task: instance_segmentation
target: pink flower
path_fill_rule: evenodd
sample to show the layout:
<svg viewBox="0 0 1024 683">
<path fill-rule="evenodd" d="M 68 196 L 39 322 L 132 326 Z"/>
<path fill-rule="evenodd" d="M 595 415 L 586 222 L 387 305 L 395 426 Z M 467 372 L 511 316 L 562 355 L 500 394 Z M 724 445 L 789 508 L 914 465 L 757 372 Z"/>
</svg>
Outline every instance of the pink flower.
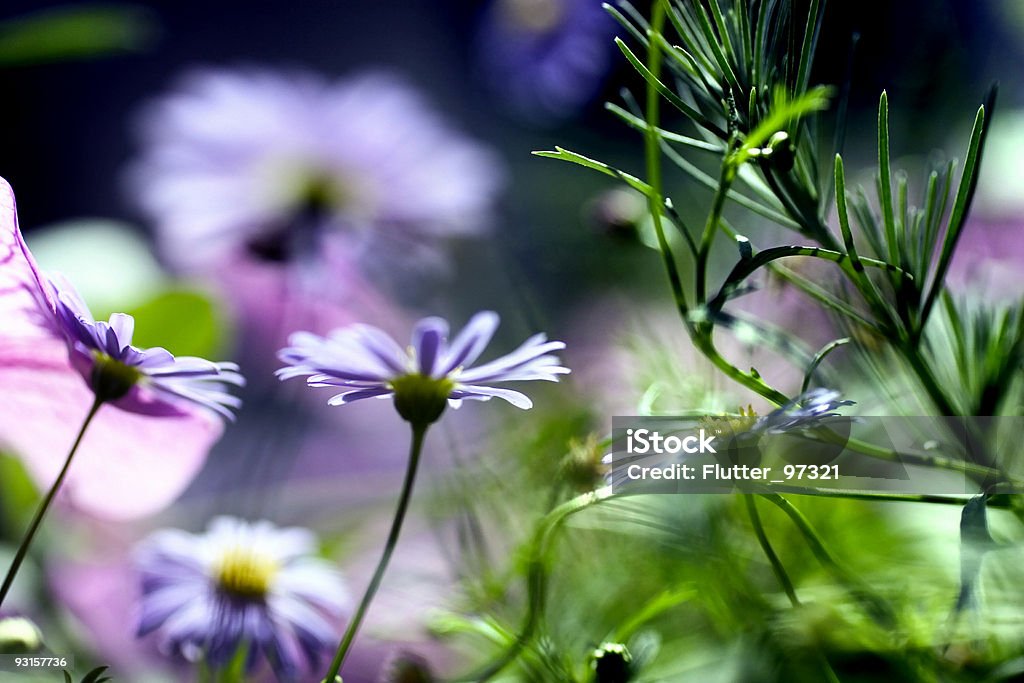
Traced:
<svg viewBox="0 0 1024 683">
<path fill-rule="evenodd" d="M 0 178 L 0 315 L 4 322 L 0 332 L 0 384 L 4 389 L 4 404 L 0 416 L 0 447 L 19 456 L 39 488 L 50 488 L 56 478 L 76 434 L 96 397 L 69 355 L 69 340 L 64 333 L 52 295 L 19 231 L 13 192 L 8 184 Z M 131 518 L 158 511 L 178 496 L 201 467 L 210 448 L 222 433 L 222 422 L 209 407 L 174 396 L 156 397 L 153 411 L 130 412 L 114 402 L 100 408 L 85 434 L 62 490 L 68 502 L 83 511 L 106 518 Z"/>
</svg>

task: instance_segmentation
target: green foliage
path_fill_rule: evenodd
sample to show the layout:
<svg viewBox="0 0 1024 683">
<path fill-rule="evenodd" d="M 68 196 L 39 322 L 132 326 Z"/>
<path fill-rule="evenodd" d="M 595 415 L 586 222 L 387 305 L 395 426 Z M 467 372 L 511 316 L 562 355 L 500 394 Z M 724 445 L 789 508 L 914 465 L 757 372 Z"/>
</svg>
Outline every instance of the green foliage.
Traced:
<svg viewBox="0 0 1024 683">
<path fill-rule="evenodd" d="M 104 4 L 84 4 L 75 6 L 56 7 L 0 23 L 0 66 L 16 66 L 70 60 L 94 58 L 141 51 L 150 45 L 155 37 L 156 29 L 152 18 L 146 10 L 128 5 Z"/>
<path fill-rule="evenodd" d="M 1020 518 L 1018 497 L 994 494 L 1007 484 L 1020 485 L 1019 438 L 977 416 L 1019 415 L 1024 403 L 1024 304 L 998 305 L 952 296 L 945 281 L 970 211 L 995 102 L 995 89 L 976 113 L 959 176 L 955 159 L 934 163 L 914 204 L 911 182 L 893 161 L 888 93 L 879 98 L 874 193 L 849 188 L 840 145 L 823 152 L 817 138 L 818 122 L 831 103 L 832 87 L 811 85 L 811 74 L 825 3 L 815 0 L 798 5 L 784 0 L 654 0 L 649 18 L 626 1 L 604 6 L 625 32 L 615 43 L 641 80 L 645 98 L 627 91 L 607 111 L 644 136 L 644 177 L 562 148 L 538 153 L 612 176 L 647 196 L 661 257 L 680 321 L 694 348 L 724 375 L 776 405 L 791 399 L 756 372 L 739 368 L 718 352 L 715 333 L 726 333 L 792 360 L 803 393 L 814 384 L 867 388 L 883 402 L 883 390 L 916 392 L 921 405 L 881 405 L 956 417 L 972 448 L 919 457 L 920 466 L 969 472 L 982 495 L 971 499 L 941 496 L 896 496 L 866 492 L 852 497 L 906 503 L 875 528 L 858 502 L 763 495 L 776 508 L 760 514 L 755 503 L 693 502 L 710 517 L 674 524 L 682 510 L 671 501 L 624 498 L 601 488 L 558 506 L 538 522 L 521 564 L 527 614 L 519 630 L 494 622 L 461 626 L 505 651 L 490 673 L 514 663 L 522 680 L 591 681 L 595 674 L 565 635 L 579 628 L 596 643 L 619 643 L 632 653 L 630 637 L 648 631 L 677 637 L 646 666 L 617 668 L 619 678 L 640 681 L 711 675 L 712 667 L 693 665 L 687 653 L 710 653 L 722 680 L 945 680 L 1003 680 L 1024 670 L 1021 643 L 1006 638 L 992 618 L 999 603 L 982 599 L 989 572 L 1008 570 L 988 529 L 988 509 L 1010 507 Z M 767 273 L 783 278 L 832 315 L 844 335 L 811 354 L 793 335 L 733 306 Z M 675 573 L 656 594 L 630 573 L 631 605 L 617 605 L 619 630 L 600 631 L 601 605 L 615 602 L 623 588 L 592 580 L 607 591 L 603 603 L 587 578 L 586 561 L 558 544 L 605 543 L 616 535 L 617 559 L 662 543 L 662 554 L 647 571 L 670 566 Z M 661 170 L 665 159 L 712 193 L 703 230 L 692 230 L 678 214 Z M 757 243 L 772 238 L 762 219 L 801 234 L 801 244 Z M 886 525 L 929 514 L 930 526 L 906 537 Z M 646 392 L 667 393 L 684 381 L 664 370 Z M 582 624 L 558 591 L 594 607 Z M 868 456 L 891 459 L 894 454 L 861 442 L 855 447 Z M 814 279 L 790 268 L 788 263 L 819 263 Z M 833 372 L 837 356 L 853 357 L 857 365 Z M 963 505 L 959 536 L 948 511 Z M 845 118 L 840 112 L 836 141 L 845 139 Z M 866 383 L 854 383 L 853 368 L 867 372 Z M 714 275 L 723 258 L 730 258 L 723 278 Z M 717 162 L 717 176 L 705 168 Z"/>
<path fill-rule="evenodd" d="M 136 319 L 135 342 L 139 347 L 163 346 L 176 355 L 189 355 L 207 358 L 220 355 L 229 342 L 227 322 L 220 307 L 206 295 L 197 291 L 181 288 L 172 288 L 158 294 L 153 298 L 126 312 Z"/>
<path fill-rule="evenodd" d="M 80 683 L 107 683 L 114 680 L 108 676 L 104 675 L 106 671 L 109 667 L 105 666 L 101 666 L 87 673 L 82 679 Z M 74 683 L 70 673 L 66 671 L 63 672 L 65 683 Z"/>
</svg>

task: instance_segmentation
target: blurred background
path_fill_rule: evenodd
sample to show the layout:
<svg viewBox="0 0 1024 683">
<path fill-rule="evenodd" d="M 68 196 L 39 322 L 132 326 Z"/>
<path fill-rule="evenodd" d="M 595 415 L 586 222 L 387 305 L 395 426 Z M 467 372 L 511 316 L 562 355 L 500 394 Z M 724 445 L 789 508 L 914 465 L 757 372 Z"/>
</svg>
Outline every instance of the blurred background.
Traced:
<svg viewBox="0 0 1024 683">
<path fill-rule="evenodd" d="M 373 0 L 262 2 L 228 0 L 202 3 L 4 3 L 0 13 L 0 173 L 15 187 L 22 229 L 43 267 L 66 271 L 100 315 L 127 309 L 139 317 L 139 343 L 167 345 L 172 351 L 240 361 L 250 380 L 245 409 L 182 500 L 157 517 L 119 526 L 67 512 L 63 520 L 76 542 L 62 545 L 23 594 L 22 606 L 62 633 L 51 648 L 72 647 L 85 660 L 112 664 L 125 681 L 169 680 L 175 668 L 131 636 L 130 547 L 159 525 L 201 530 L 212 515 L 226 513 L 312 527 L 343 566 L 354 595 L 365 585 L 389 517 L 405 458 L 405 435 L 386 405 L 324 410 L 325 395 L 277 387 L 270 375 L 290 310 L 267 322 L 262 276 L 288 258 L 292 245 L 253 240 L 244 246 L 255 270 L 236 279 L 183 261 L 167 232 L 197 219 L 165 209 L 189 196 L 180 186 L 161 195 L 161 162 L 189 160 L 194 148 L 176 148 L 157 131 L 173 95 L 199 87 L 189 74 L 275 72 L 288 80 L 346 84 L 366 73 L 389 72 L 414 99 L 396 105 L 441 127 L 410 128 L 409 146 L 435 136 L 475 157 L 450 162 L 468 174 L 410 180 L 429 187 L 401 208 L 409 216 L 471 175 L 480 182 L 477 197 L 445 203 L 447 226 L 472 213 L 472 226 L 441 230 L 441 249 L 385 245 L 343 278 L 312 285 L 332 290 L 332 311 L 295 314 L 306 325 L 366 320 L 402 336 L 416 317 L 439 312 L 459 327 L 475 310 L 493 308 L 504 316 L 498 345 L 505 351 L 537 330 L 568 343 L 569 384 L 535 394 L 538 411 L 464 409 L 433 434 L 427 484 L 368 631 L 369 641 L 345 682 L 378 681 L 381 661 L 404 649 L 423 653 L 441 670 L 463 670 L 474 648 L 439 647 L 427 626 L 435 610 L 490 607 L 516 622 L 513 550 L 553 494 L 546 488 L 568 450 L 587 462 L 587 435 L 608 430 L 612 414 L 634 413 L 658 378 L 678 379 L 658 407 L 730 410 L 752 399 L 720 380 L 692 379 L 698 364 L 679 329 L 671 329 L 669 299 L 654 253 L 637 234 L 645 206 L 611 179 L 529 154 L 560 145 L 642 175 L 642 141 L 604 110 L 603 103 L 642 85 L 611 42 L 620 31 L 595 0 Z M 1004 269 L 996 288 L 1017 288 L 1024 231 L 1024 3 L 1020 0 L 873 1 L 827 7 L 814 82 L 851 85 L 847 162 L 869 184 L 878 93 L 889 91 L 894 154 L 907 169 L 918 169 L 936 148 L 959 156 L 975 111 L 993 81 L 1001 82 L 999 105 L 959 276 L 968 280 L 984 258 Z M 623 511 L 592 526 L 659 515 L 684 536 L 654 550 L 625 538 L 621 570 L 660 566 L 637 590 L 654 590 L 677 560 L 708 577 L 719 571 L 715 530 L 736 522 L 702 509 Z M 888 526 L 881 516 L 830 507 L 819 519 L 853 547 Z M 553 637 L 583 653 L 602 640 L 576 609 Z M 590 583 L 572 600 L 593 602 L 600 624 L 616 620 L 615 581 Z M 684 217 L 700 220 L 708 194 L 680 176 L 667 185 Z M 7 468 L 5 537 L 16 539 L 27 485 Z M 710 637 L 688 635 L 666 648 L 741 661 L 742 652 Z M 183 127 L 218 158 L 216 114 L 199 109 Z M 822 611 L 801 624 L 773 624 L 811 638 L 817 623 L 838 623 L 840 616 Z M 813 338 L 817 322 L 782 306 L 774 314 Z M 240 101 L 223 116 L 258 119 L 258 96 Z M 949 585 L 955 570 L 952 553 L 933 572 Z M 683 618 L 696 633 L 713 632 L 715 619 Z M 588 535 L 585 528 L 575 556 L 583 576 Z M 298 200 L 319 209 L 312 181 Z M 418 158 L 428 170 L 439 152 L 427 147 Z M 843 521 L 856 513 L 864 524 L 854 533 Z M 916 533 L 932 521 L 903 518 Z M 686 666 L 708 666 L 694 653 Z M 745 606 L 733 604 L 732 627 Z M 282 427 L 269 439 L 266 421 Z"/>
</svg>

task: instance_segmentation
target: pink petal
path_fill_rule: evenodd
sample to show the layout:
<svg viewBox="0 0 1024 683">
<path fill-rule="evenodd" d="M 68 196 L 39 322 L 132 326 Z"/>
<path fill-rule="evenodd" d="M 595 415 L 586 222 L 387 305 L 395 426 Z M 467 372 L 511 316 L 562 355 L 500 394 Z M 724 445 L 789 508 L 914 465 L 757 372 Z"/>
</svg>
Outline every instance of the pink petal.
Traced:
<svg viewBox="0 0 1024 683">
<path fill-rule="evenodd" d="M 37 338 L 49 335 L 48 327 L 51 323 L 41 302 L 45 301 L 52 312 L 56 307 L 42 284 L 43 280 L 35 263 L 24 242 L 18 226 L 14 194 L 7 182 L 0 178 L 0 318 L 3 322 L 0 331 L 2 339 L 17 338 Z"/>
<path fill-rule="evenodd" d="M 185 488 L 203 464 L 207 453 L 224 428 L 219 420 L 202 410 L 166 417 L 150 417 L 126 412 L 113 405 L 104 405 L 93 420 L 72 463 L 63 492 L 64 499 L 81 510 L 103 518 L 126 519 L 154 513 L 171 503 Z M 18 455 L 41 491 L 51 487 L 93 399 L 81 377 L 67 365 L 67 351 L 62 342 L 50 339 L 27 346 L 5 343 L 0 349 L 0 386 L 4 387 L 4 406 L 0 413 L 0 446 Z"/>
</svg>

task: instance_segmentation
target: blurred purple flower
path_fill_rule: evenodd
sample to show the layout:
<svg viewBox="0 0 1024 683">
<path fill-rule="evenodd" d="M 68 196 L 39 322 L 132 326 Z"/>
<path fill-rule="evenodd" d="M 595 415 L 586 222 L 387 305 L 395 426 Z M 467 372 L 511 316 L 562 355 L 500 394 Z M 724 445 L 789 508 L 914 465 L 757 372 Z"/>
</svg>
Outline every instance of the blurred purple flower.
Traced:
<svg viewBox="0 0 1024 683">
<path fill-rule="evenodd" d="M 951 263 L 946 282 L 954 293 L 971 295 L 988 302 L 1015 302 L 1024 296 L 1024 289 L 1020 275 L 1024 260 L 1024 221 L 1019 218 L 1005 219 L 981 218 L 971 218 L 965 229 Z"/>
<path fill-rule="evenodd" d="M 140 350 L 130 345 L 133 322 L 129 316 L 115 315 L 106 323 L 97 323 L 71 288 L 59 290 L 39 270 L 20 232 L 14 196 L 8 184 L 0 179 L 0 370 L 0 384 L 4 389 L 4 410 L 0 411 L 0 447 L 20 455 L 34 481 L 41 487 L 50 487 L 63 466 L 64 456 L 98 391 L 112 404 L 99 410 L 85 434 L 63 488 L 68 498 L 81 508 L 106 517 L 126 518 L 149 514 L 167 505 L 191 480 L 224 428 L 208 408 L 224 414 L 238 401 L 218 388 L 219 382 L 241 383 L 233 365 L 213 363 L 194 358 L 175 358 L 162 349 Z"/>
<path fill-rule="evenodd" d="M 306 332 L 298 332 L 290 336 L 290 346 L 279 351 L 279 359 L 291 366 L 276 371 L 281 380 L 306 375 L 308 386 L 343 388 L 342 392 L 329 399 L 329 405 L 341 405 L 364 399 L 394 396 L 397 410 L 407 420 L 433 422 L 443 409 L 445 399 L 456 408 L 463 399 L 484 400 L 499 397 L 522 409 L 533 407 L 530 399 L 521 392 L 487 385 L 497 382 L 537 380 L 558 381 L 558 375 L 570 372 L 551 352 L 565 348 L 563 341 L 548 341 L 544 334 L 534 335 L 513 352 L 477 367 L 471 367 L 489 343 L 499 323 L 497 313 L 486 311 L 476 314 L 449 344 L 449 325 L 443 318 L 431 317 L 421 319 L 414 328 L 410 347 L 405 351 L 383 331 L 368 325 L 355 325 L 334 331 L 326 338 Z M 421 408 L 429 414 L 417 414 Z"/>
<path fill-rule="evenodd" d="M 486 10 L 477 40 L 477 58 L 487 85 L 498 99 L 510 106 L 516 114 L 527 120 L 540 123 L 566 119 L 576 114 L 597 95 L 612 62 L 615 23 L 602 7 L 601 0 L 494 0 Z"/>
<path fill-rule="evenodd" d="M 193 661 L 202 658 L 216 668 L 226 664 L 243 644 L 249 646 L 247 670 L 256 669 L 261 652 L 280 680 L 290 681 L 317 668 L 322 653 L 333 647 L 337 634 L 334 622 L 342 616 L 348 600 L 339 574 L 325 561 L 315 556 L 316 542 L 312 532 L 298 528 L 278 528 L 265 521 L 250 523 L 226 516 L 213 519 L 204 535 L 194 535 L 178 530 L 165 530 L 154 534 L 139 546 L 137 563 L 141 573 L 142 595 L 138 631 L 140 637 L 158 630 L 161 649 Z"/>
<path fill-rule="evenodd" d="M 757 418 L 750 429 L 752 433 L 768 433 L 777 434 L 800 429 L 811 428 L 826 424 L 829 418 L 841 417 L 836 411 L 840 407 L 854 405 L 854 401 L 841 399 L 840 391 L 822 388 L 816 388 L 802 394 L 764 416 Z"/>
<path fill-rule="evenodd" d="M 339 246 L 344 254 L 361 255 L 376 245 L 407 251 L 439 237 L 476 233 L 483 228 L 502 181 L 502 170 L 493 153 L 450 128 L 413 88 L 392 76 L 373 72 L 330 83 L 313 73 L 264 70 L 205 69 L 188 74 L 176 91 L 153 103 L 142 119 L 143 155 L 132 171 L 133 190 L 144 210 L 156 221 L 157 235 L 167 257 L 180 268 L 215 269 L 240 257 L 275 262 L 310 261 Z"/>
</svg>

